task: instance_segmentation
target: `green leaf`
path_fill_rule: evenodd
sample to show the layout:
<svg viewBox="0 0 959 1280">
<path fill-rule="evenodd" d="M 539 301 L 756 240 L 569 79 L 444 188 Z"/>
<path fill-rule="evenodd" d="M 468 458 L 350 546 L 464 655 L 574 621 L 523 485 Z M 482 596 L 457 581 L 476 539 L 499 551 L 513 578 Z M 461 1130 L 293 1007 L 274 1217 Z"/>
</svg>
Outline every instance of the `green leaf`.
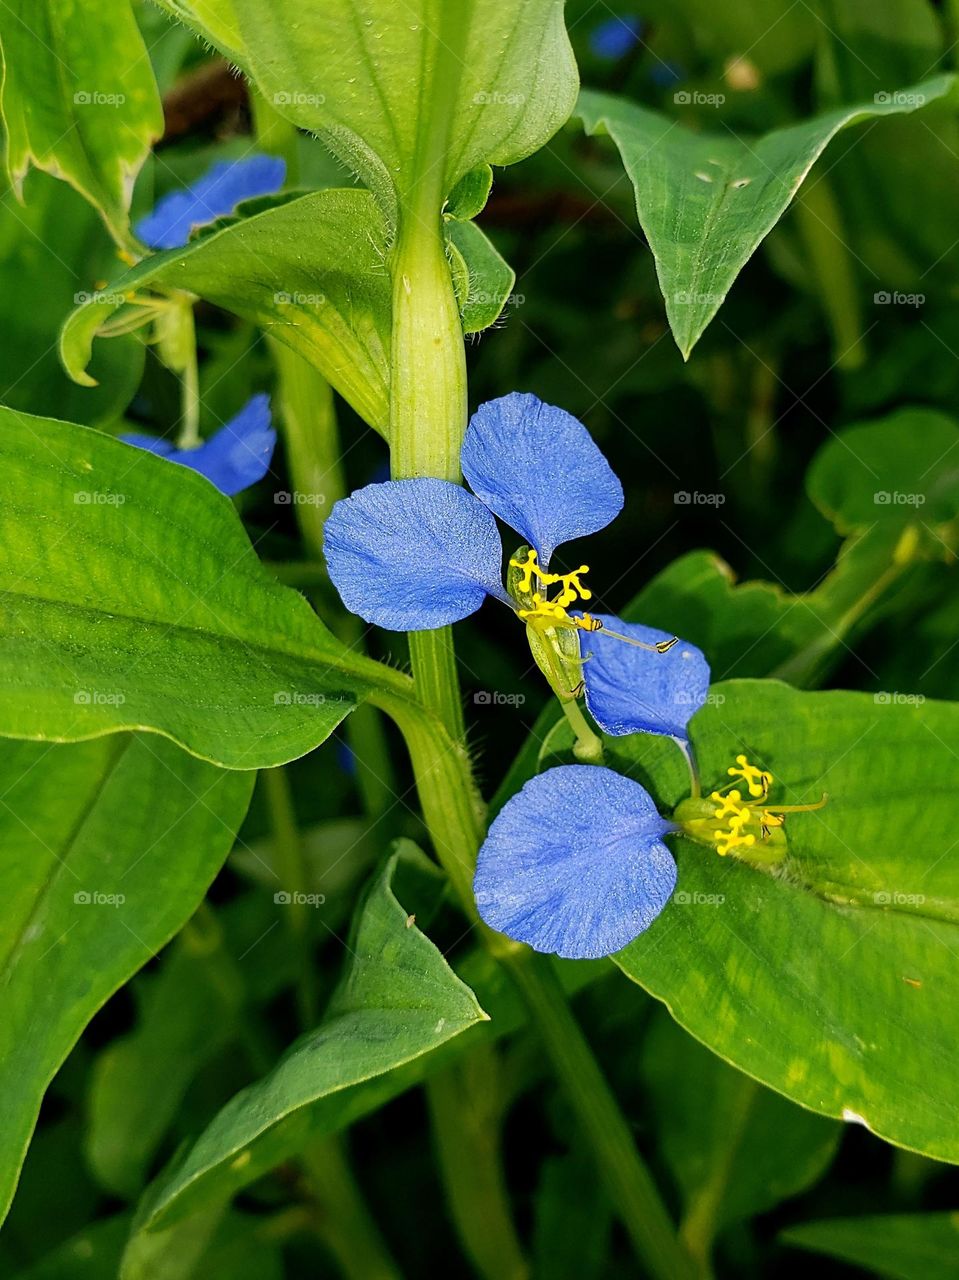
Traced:
<svg viewBox="0 0 959 1280">
<path fill-rule="evenodd" d="M 111 738 L 64 749 L 8 742 L 0 762 L 0 875 L 2 970 L 0 1009 L 0 1122 L 5 1136 L 0 1159 L 0 1214 L 7 1211 L 45 1089 L 91 1017 L 115 990 L 162 947 L 192 913 L 225 858 L 249 802 L 253 776 L 224 772 L 189 756 L 163 741 L 135 735 Z"/>
<path fill-rule="evenodd" d="M 833 435 L 818 452 L 807 474 L 808 495 L 842 534 L 880 523 L 900 524 L 915 520 L 927 525 L 949 522 L 959 516 L 959 428 L 954 418 L 932 409 L 914 406 L 898 410 L 882 419 L 854 424 Z"/>
<path fill-rule="evenodd" d="M 811 592 L 793 594 L 761 579 L 737 583 L 730 567 L 712 552 L 698 551 L 683 555 L 658 574 L 623 611 L 623 618 L 670 630 L 701 648 L 707 654 L 715 680 L 746 676 L 772 676 L 805 686 L 822 677 L 849 648 L 870 617 L 870 611 L 911 567 L 907 548 L 901 548 L 899 529 L 879 528 L 849 539 L 842 548 L 835 567 Z"/>
<path fill-rule="evenodd" d="M 77 194 L 44 173 L 30 173 L 24 187 L 26 206 L 20 208 L 9 195 L 0 202 L 0 330 L 4 334 L 0 352 L 0 403 L 34 413 L 52 413 L 83 424 L 97 425 L 115 420 L 132 401 L 143 373 L 144 347 L 135 337 L 121 337 L 100 347 L 94 362 L 94 376 L 102 384 L 92 389 L 77 387 L 65 374 L 52 341 L 60 325 L 95 280 L 116 269 L 115 250 L 94 210 Z"/>
<path fill-rule="evenodd" d="M 119 245 L 130 243 L 128 213 L 134 181 L 155 139 L 163 133 L 163 115 L 150 61 L 128 0 L 7 0 L 0 8 L 0 46 L 4 58 L 0 110 L 7 135 L 6 166 L 12 184 L 19 188 L 31 164 L 70 183 L 99 210 Z"/>
<path fill-rule="evenodd" d="M 305 9 L 300 0 L 232 0 L 222 10 L 207 0 L 166 0 L 166 7 L 239 61 L 274 108 L 300 127 L 318 133 L 373 191 L 393 226 L 400 208 L 417 199 L 435 200 L 435 213 L 461 178 L 482 164 L 507 165 L 535 152 L 562 126 L 573 108 L 578 78 L 563 20 L 563 0 L 400 0 L 328 0 Z"/>
<path fill-rule="evenodd" d="M 800 1193 L 819 1179 L 834 1156 L 842 1127 L 791 1103 L 728 1066 L 686 1034 L 661 1010 L 643 1037 L 641 1070 L 649 1097 L 660 1149 L 681 1192 L 684 1207 L 682 1234 L 688 1246 L 699 1258 L 708 1259 L 713 1236 L 731 1223 L 765 1212 L 784 1200 Z"/>
<path fill-rule="evenodd" d="M 502 257 L 482 230 L 473 222 L 453 220 L 446 225 L 449 245 L 453 258 L 453 278 L 457 293 L 464 333 L 477 333 L 488 328 L 497 321 L 510 297 L 516 277 L 512 268 Z"/>
<path fill-rule="evenodd" d="M 252 549 L 231 501 L 199 474 L 89 429 L 0 409 L 0 536 L 6 552 L 0 563 L 0 673 L 0 736 L 72 742 L 123 729 L 147 729 L 166 735 L 196 755 L 231 768 L 251 769 L 286 762 L 321 743 L 379 677 L 407 689 L 405 678 L 351 652 L 327 631 L 303 597 L 273 581 Z"/>
<path fill-rule="evenodd" d="M 389 412 L 388 392 L 391 319 L 391 288 L 386 271 L 387 236 L 383 217 L 369 193 L 350 190 L 326 190 L 271 206 L 250 216 L 228 219 L 183 248 L 152 255 L 80 306 L 68 319 L 61 335 L 61 358 L 72 378 L 84 385 L 93 385 L 86 369 L 96 333 L 134 290 L 187 290 L 257 324 L 311 362 L 367 422 L 385 433 Z"/>
<path fill-rule="evenodd" d="M 959 1213 L 943 1213 L 879 1215 L 855 1218 L 835 1218 L 792 1226 L 778 1237 L 782 1242 L 828 1256 L 875 1273 L 890 1280 L 954 1280 L 959 1252 Z"/>
<path fill-rule="evenodd" d="M 454 974 L 439 951 L 418 929 L 394 895 L 391 884 L 399 855 L 394 853 L 377 877 L 358 915 L 349 945 L 350 963 L 320 1025 L 294 1044 L 270 1075 L 238 1094 L 217 1116 L 180 1163 L 156 1185 L 148 1229 L 162 1229 L 212 1201 L 231 1194 L 300 1148 L 306 1136 L 323 1132 L 324 1116 L 330 1125 L 343 1104 L 342 1092 L 431 1052 L 486 1017 L 469 988 Z"/>
<path fill-rule="evenodd" d="M 729 132 L 713 135 L 695 134 L 668 117 L 614 96 L 583 91 L 576 110 L 588 134 L 608 133 L 616 145 L 635 190 L 638 219 L 653 253 L 670 327 L 685 359 L 719 309 L 742 268 L 778 221 L 828 143 L 841 129 L 870 118 L 909 112 L 953 92 L 955 76 L 939 75 L 903 90 L 877 94 L 877 101 L 842 107 L 756 138 L 740 138 Z"/>
<path fill-rule="evenodd" d="M 801 693 L 774 681 L 737 681 L 712 686 L 712 699 L 691 722 L 692 741 L 706 792 L 727 781 L 726 769 L 741 752 L 774 774 L 776 802 L 803 803 L 829 793 L 825 810 L 791 815 L 787 824 L 788 854 L 783 864 L 762 870 L 682 838 L 674 839 L 680 878 L 674 899 L 650 929 L 615 958 L 626 973 L 666 1004 L 678 1022 L 726 1061 L 813 1111 L 859 1123 L 892 1142 L 944 1160 L 959 1161 L 959 1139 L 953 1122 L 959 1089 L 951 1064 L 959 1027 L 959 871 L 954 857 L 959 760 L 952 746 L 959 731 L 959 707 L 945 703 L 910 704 L 909 698 L 841 692 Z M 612 764 L 651 781 L 660 804 L 669 808 L 690 792 L 680 754 L 669 742 L 639 735 L 606 743 Z"/>
</svg>

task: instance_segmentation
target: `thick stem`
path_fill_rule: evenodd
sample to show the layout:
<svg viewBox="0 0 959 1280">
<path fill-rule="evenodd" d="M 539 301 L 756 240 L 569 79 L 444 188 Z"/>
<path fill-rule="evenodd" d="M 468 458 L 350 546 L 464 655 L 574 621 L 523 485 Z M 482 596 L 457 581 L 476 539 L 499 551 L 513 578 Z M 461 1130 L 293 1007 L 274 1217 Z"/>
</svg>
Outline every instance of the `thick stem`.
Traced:
<svg viewBox="0 0 959 1280">
<path fill-rule="evenodd" d="M 465 350 L 461 323 L 444 246 L 438 201 L 431 206 L 431 190 L 425 190 L 424 198 L 403 215 L 391 266 L 393 277 L 393 318 L 390 435 L 392 475 L 398 479 L 426 476 L 460 482 L 460 453 L 467 417 Z M 463 741 L 465 732 L 455 656 L 449 627 L 432 632 L 409 634 L 409 646 L 413 673 L 421 700 L 436 713 L 454 740 Z"/>
</svg>

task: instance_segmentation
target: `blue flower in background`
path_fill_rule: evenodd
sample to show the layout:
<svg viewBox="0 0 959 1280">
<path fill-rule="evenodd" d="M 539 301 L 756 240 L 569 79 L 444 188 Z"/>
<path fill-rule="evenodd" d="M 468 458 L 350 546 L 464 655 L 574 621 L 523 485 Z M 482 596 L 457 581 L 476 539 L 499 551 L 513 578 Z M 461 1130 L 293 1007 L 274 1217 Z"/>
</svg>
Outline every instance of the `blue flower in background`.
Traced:
<svg viewBox="0 0 959 1280">
<path fill-rule="evenodd" d="M 591 715 L 607 733 L 619 735 L 642 731 L 685 737 L 687 721 L 705 700 L 710 674 L 702 652 L 663 633 L 608 616 L 569 611 L 572 604 L 592 598 L 582 582 L 587 566 L 567 574 L 550 574 L 549 563 L 558 545 L 603 529 L 623 508 L 623 492 L 619 481 L 584 426 L 571 415 L 530 395 L 514 393 L 482 405 L 470 421 L 461 455 L 462 470 L 473 492 L 444 480 L 424 478 L 371 484 L 335 505 L 325 526 L 325 553 L 330 575 L 347 607 L 367 621 L 391 630 L 424 631 L 453 623 L 476 611 L 488 595 L 506 604 L 526 623 L 535 652 L 545 654 L 546 674 L 557 693 L 567 699 L 584 691 Z M 517 531 L 527 544 L 519 559 L 511 559 L 511 591 L 502 582 L 503 553 L 496 516 Z M 588 636 L 588 654 L 579 653 L 582 635 Z"/>
<path fill-rule="evenodd" d="M 479 913 L 491 927 L 535 949 L 573 959 L 598 958 L 619 950 L 650 926 L 672 896 L 678 874 L 674 860 L 661 838 L 675 827 L 660 816 L 651 797 L 638 783 L 602 766 L 569 765 L 553 768 L 533 778 L 507 803 L 492 824 L 479 855 L 474 886 Z"/>
<path fill-rule="evenodd" d="M 637 14 L 610 17 L 594 28 L 590 34 L 589 43 L 592 53 L 600 59 L 612 61 L 620 59 L 638 44 L 645 28 L 645 23 Z"/>
<path fill-rule="evenodd" d="M 276 442 L 276 434 L 272 427 L 269 399 L 264 393 L 253 397 L 239 413 L 209 439 L 195 449 L 178 449 L 168 440 L 137 433 L 126 434 L 120 437 L 125 442 L 201 473 L 224 493 L 231 496 L 259 481 L 268 471 Z"/>
<path fill-rule="evenodd" d="M 240 202 L 256 196 L 273 194 L 283 186 L 286 170 L 284 159 L 257 153 L 241 160 L 216 162 L 199 180 L 184 190 L 172 192 L 163 197 L 151 212 L 136 224 L 135 231 L 140 240 L 153 249 L 171 249 L 186 245 L 194 228 L 231 213 Z"/>
</svg>

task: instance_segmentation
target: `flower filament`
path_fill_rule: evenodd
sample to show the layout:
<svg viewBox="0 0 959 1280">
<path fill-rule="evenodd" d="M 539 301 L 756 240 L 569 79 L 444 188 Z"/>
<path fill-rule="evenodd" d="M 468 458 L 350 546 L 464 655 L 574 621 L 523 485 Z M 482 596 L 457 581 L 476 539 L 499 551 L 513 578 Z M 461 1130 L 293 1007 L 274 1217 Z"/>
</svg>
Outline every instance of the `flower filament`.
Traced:
<svg viewBox="0 0 959 1280">
<path fill-rule="evenodd" d="M 808 812 L 824 808 L 828 798 L 825 793 L 818 802 L 795 805 L 770 804 L 768 799 L 774 780 L 772 774 L 751 764 L 745 755 L 739 755 L 727 771 L 733 780 L 706 796 L 695 795 L 681 801 L 674 811 L 673 818 L 682 832 L 697 841 L 714 849 L 721 856 L 733 855 L 755 865 L 771 865 L 783 860 L 787 853 L 786 815 L 795 812 Z"/>
<path fill-rule="evenodd" d="M 510 567 L 519 571 L 516 587 L 519 594 L 530 599 L 531 607 L 517 609 L 518 616 L 532 627 L 541 621 L 550 626 L 563 626 L 592 633 L 603 630 L 606 635 L 643 649 L 665 653 L 678 642 L 678 636 L 651 645 L 606 629 L 602 621 L 585 612 L 575 616 L 568 612 L 569 606 L 592 598 L 592 591 L 583 585 L 581 579 L 589 570 L 589 566 L 583 565 L 570 573 L 554 574 L 543 570 L 538 561 L 538 554 L 534 548 L 528 548 L 525 561 L 512 558 L 509 562 Z M 548 589 L 559 584 L 559 593 L 550 599 Z M 534 578 L 536 583 L 544 590 L 534 590 Z"/>
</svg>

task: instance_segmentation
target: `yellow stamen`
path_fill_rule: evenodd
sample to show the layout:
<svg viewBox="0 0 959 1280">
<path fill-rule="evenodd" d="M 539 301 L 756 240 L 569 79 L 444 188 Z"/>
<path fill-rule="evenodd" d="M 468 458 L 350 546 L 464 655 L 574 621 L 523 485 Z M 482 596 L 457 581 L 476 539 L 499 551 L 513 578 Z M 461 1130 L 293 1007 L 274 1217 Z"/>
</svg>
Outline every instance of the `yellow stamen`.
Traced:
<svg viewBox="0 0 959 1280">
<path fill-rule="evenodd" d="M 743 753 L 736 757 L 737 766 L 730 766 L 727 771 L 728 776 L 741 778 L 746 783 L 750 796 L 754 798 L 766 798 L 773 781 L 773 776 L 769 773 L 751 765 Z"/>
</svg>

